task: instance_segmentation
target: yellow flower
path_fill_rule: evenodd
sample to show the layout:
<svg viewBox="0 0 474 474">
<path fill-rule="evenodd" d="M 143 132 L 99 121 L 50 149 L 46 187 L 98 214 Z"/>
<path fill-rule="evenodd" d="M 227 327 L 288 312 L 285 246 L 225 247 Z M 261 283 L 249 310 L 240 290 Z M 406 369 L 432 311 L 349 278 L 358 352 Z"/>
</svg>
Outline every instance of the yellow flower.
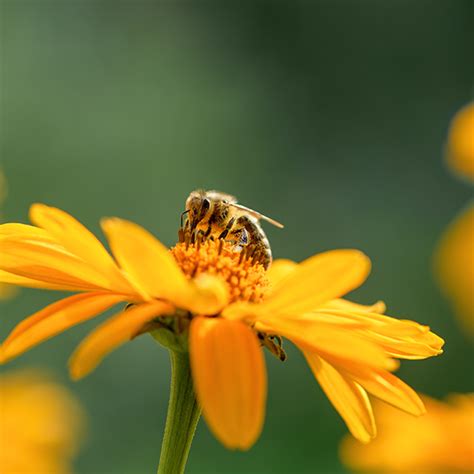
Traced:
<svg viewBox="0 0 474 474">
<path fill-rule="evenodd" d="M 474 336 L 474 205 L 470 204 L 467 209 L 454 219 L 442 236 L 434 255 L 435 271 L 441 288 L 453 304 L 456 313 L 470 334 Z M 448 137 L 447 152 L 447 161 L 451 168 L 459 175 L 474 181 L 474 102 L 460 109 L 452 121 Z"/>
<path fill-rule="evenodd" d="M 447 161 L 452 170 L 461 176 L 465 177 L 474 182 L 474 102 L 462 108 L 455 116 L 452 121 L 448 137 L 447 150 Z"/>
<path fill-rule="evenodd" d="M 375 412 L 380 422 L 380 429 L 377 438 L 368 445 L 362 445 L 348 435 L 342 442 L 340 452 L 343 462 L 349 467 L 358 471 L 364 471 L 389 473 L 393 472 L 422 473 L 447 473 L 474 472 L 474 393 L 463 395 L 451 395 L 445 402 L 437 401 L 426 396 L 422 397 L 428 412 L 422 417 L 417 418 L 401 413 L 388 405 L 379 402 L 375 403 Z"/>
<path fill-rule="evenodd" d="M 301 349 L 320 384 L 355 436 L 366 443 L 377 434 L 368 392 L 414 415 L 421 415 L 425 408 L 416 393 L 390 372 L 397 367 L 397 359 L 421 359 L 440 354 L 443 341 L 426 326 L 381 315 L 385 305 L 361 306 L 339 298 L 363 283 L 370 271 L 370 260 L 358 250 L 335 250 L 316 255 L 298 264 L 285 260 L 276 261 L 268 272 L 249 252 L 237 252 L 231 243 L 220 240 L 201 240 L 181 230 L 179 243 L 170 251 L 143 228 L 131 222 L 115 218 L 103 219 L 102 224 L 114 258 L 86 228 L 64 211 L 36 203 L 30 210 L 30 218 L 35 225 L 7 224 L 0 226 L 0 280 L 23 286 L 77 291 L 81 293 L 54 303 L 20 323 L 1 346 L 3 361 L 10 360 L 41 342 L 122 302 L 133 303 L 92 332 L 80 345 L 70 360 L 71 376 L 77 380 L 93 370 L 106 354 L 137 335 L 161 327 L 171 328 L 176 332 L 189 335 L 189 352 L 195 390 L 206 421 L 218 439 L 228 448 L 247 449 L 258 439 L 263 424 L 266 396 L 266 374 L 262 346 L 284 359 L 280 336 L 290 339 Z"/>
<path fill-rule="evenodd" d="M 0 374 L 0 411 L 1 415 L 0 432 L 0 473 L 5 474 L 35 474 L 39 473 L 64 474 L 71 472 L 71 462 L 76 453 L 83 430 L 83 412 L 78 403 L 65 388 L 52 381 L 50 377 L 41 372 L 29 370 Z"/>
<path fill-rule="evenodd" d="M 450 225 L 442 237 L 435 255 L 435 272 L 438 278 L 440 286 L 448 297 L 452 300 L 455 310 L 471 336 L 474 336 L 474 215 L 474 206 L 471 205 L 468 209 L 462 212 Z"/>
</svg>

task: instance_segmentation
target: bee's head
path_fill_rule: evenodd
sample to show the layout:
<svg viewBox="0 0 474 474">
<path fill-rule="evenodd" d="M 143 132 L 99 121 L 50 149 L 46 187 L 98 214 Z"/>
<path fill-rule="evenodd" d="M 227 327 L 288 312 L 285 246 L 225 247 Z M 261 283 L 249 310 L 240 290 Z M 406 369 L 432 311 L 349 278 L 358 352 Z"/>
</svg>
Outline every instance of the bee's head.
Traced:
<svg viewBox="0 0 474 474">
<path fill-rule="evenodd" d="M 188 213 L 188 217 L 190 224 L 190 229 L 194 230 L 198 224 L 200 222 L 204 219 L 209 212 L 211 208 L 211 201 L 208 197 L 206 191 L 202 190 L 197 190 L 192 192 L 189 196 L 186 201 L 186 213 Z"/>
</svg>

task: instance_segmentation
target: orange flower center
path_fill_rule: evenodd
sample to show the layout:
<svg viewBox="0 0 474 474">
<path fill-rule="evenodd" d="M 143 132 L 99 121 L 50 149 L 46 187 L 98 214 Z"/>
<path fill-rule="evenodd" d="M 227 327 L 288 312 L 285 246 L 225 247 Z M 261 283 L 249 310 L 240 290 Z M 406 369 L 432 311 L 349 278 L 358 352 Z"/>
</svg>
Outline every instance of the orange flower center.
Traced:
<svg viewBox="0 0 474 474">
<path fill-rule="evenodd" d="M 265 269 L 246 249 L 236 250 L 235 245 L 223 240 L 202 239 L 192 243 L 188 240 L 179 242 L 175 247 L 171 248 L 171 252 L 181 269 L 188 277 L 193 278 L 202 273 L 217 275 L 224 279 L 228 285 L 231 302 L 240 301 L 260 302 L 263 298 L 269 285 Z"/>
</svg>

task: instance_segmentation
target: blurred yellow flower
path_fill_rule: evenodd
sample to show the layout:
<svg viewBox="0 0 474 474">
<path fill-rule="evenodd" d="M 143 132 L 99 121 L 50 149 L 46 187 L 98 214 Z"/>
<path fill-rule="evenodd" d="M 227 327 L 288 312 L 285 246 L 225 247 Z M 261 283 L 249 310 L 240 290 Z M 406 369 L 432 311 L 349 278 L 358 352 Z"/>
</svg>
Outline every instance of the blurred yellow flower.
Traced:
<svg viewBox="0 0 474 474">
<path fill-rule="evenodd" d="M 452 302 L 456 313 L 470 334 L 474 337 L 474 205 L 470 204 L 467 209 L 455 218 L 444 233 L 435 252 L 435 272 L 441 288 L 445 294 Z M 448 137 L 447 152 L 447 161 L 451 168 L 459 175 L 474 181 L 474 102 L 459 111 L 452 121 Z"/>
<path fill-rule="evenodd" d="M 56 383 L 47 375 L 39 371 L 24 370 L 0 374 L 0 473 L 5 474 L 70 474 L 72 461 L 77 452 L 79 442 L 83 432 L 84 416 L 81 408 L 76 400 L 66 388 Z"/>
<path fill-rule="evenodd" d="M 446 158 L 448 164 L 454 172 L 474 182 L 474 103 L 470 103 L 461 109 L 452 120 L 449 132 L 447 144 L 447 154 Z"/>
<path fill-rule="evenodd" d="M 435 271 L 441 287 L 448 298 L 452 300 L 455 310 L 470 335 L 474 337 L 474 206 L 470 206 L 458 216 L 453 221 L 443 235 L 435 255 Z"/>
<path fill-rule="evenodd" d="M 414 473 L 421 474 L 474 472 L 474 394 L 451 395 L 444 403 L 425 396 L 422 397 L 428 413 L 418 419 L 402 413 L 388 405 L 380 402 L 375 403 L 375 412 L 380 422 L 379 434 L 376 439 L 367 445 L 362 445 L 350 436 L 346 436 L 340 447 L 341 460 L 350 468 L 359 471 L 366 471 L 382 473 Z"/>
<path fill-rule="evenodd" d="M 0 280 L 22 286 L 76 291 L 81 293 L 56 302 L 26 319 L 15 328 L 1 347 L 3 362 L 13 358 L 41 342 L 122 302 L 133 303 L 92 332 L 79 346 L 70 361 L 71 376 L 77 380 L 93 370 L 108 352 L 139 334 L 161 327 L 172 328 L 175 333 L 189 335 L 189 353 L 195 390 L 206 421 L 218 439 L 229 448 L 248 449 L 258 438 L 263 425 L 267 387 L 262 346 L 284 360 L 280 335 L 290 339 L 301 349 L 320 384 L 355 436 L 366 443 L 377 433 L 368 392 L 416 416 L 424 413 L 423 403 L 412 389 L 391 373 L 397 366 L 397 359 L 421 359 L 440 354 L 443 341 L 426 326 L 381 315 L 385 305 L 361 306 L 339 298 L 362 284 L 370 272 L 370 260 L 358 250 L 335 250 L 316 255 L 298 264 L 285 260 L 276 261 L 268 272 L 249 251 L 237 252 L 232 244 L 223 240 L 201 240 L 181 229 L 179 243 L 170 251 L 143 228 L 131 222 L 115 218 L 103 219 L 102 225 L 114 257 L 110 255 L 96 237 L 70 215 L 56 208 L 34 204 L 29 217 L 37 227 L 13 223 L 0 226 Z"/>
</svg>

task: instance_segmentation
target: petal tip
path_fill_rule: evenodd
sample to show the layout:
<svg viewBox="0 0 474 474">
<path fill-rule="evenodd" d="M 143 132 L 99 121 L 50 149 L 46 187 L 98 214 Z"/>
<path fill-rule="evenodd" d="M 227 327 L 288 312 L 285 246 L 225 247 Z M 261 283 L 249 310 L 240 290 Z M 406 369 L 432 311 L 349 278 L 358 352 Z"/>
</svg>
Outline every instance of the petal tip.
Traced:
<svg viewBox="0 0 474 474">
<path fill-rule="evenodd" d="M 92 369 L 88 370 L 84 370 L 84 368 L 81 368 L 77 362 L 74 358 L 74 356 L 72 356 L 69 361 L 68 366 L 69 364 L 69 375 L 71 379 L 72 380 L 76 382 L 80 380 L 85 377 L 88 373 L 90 373 Z"/>
</svg>

